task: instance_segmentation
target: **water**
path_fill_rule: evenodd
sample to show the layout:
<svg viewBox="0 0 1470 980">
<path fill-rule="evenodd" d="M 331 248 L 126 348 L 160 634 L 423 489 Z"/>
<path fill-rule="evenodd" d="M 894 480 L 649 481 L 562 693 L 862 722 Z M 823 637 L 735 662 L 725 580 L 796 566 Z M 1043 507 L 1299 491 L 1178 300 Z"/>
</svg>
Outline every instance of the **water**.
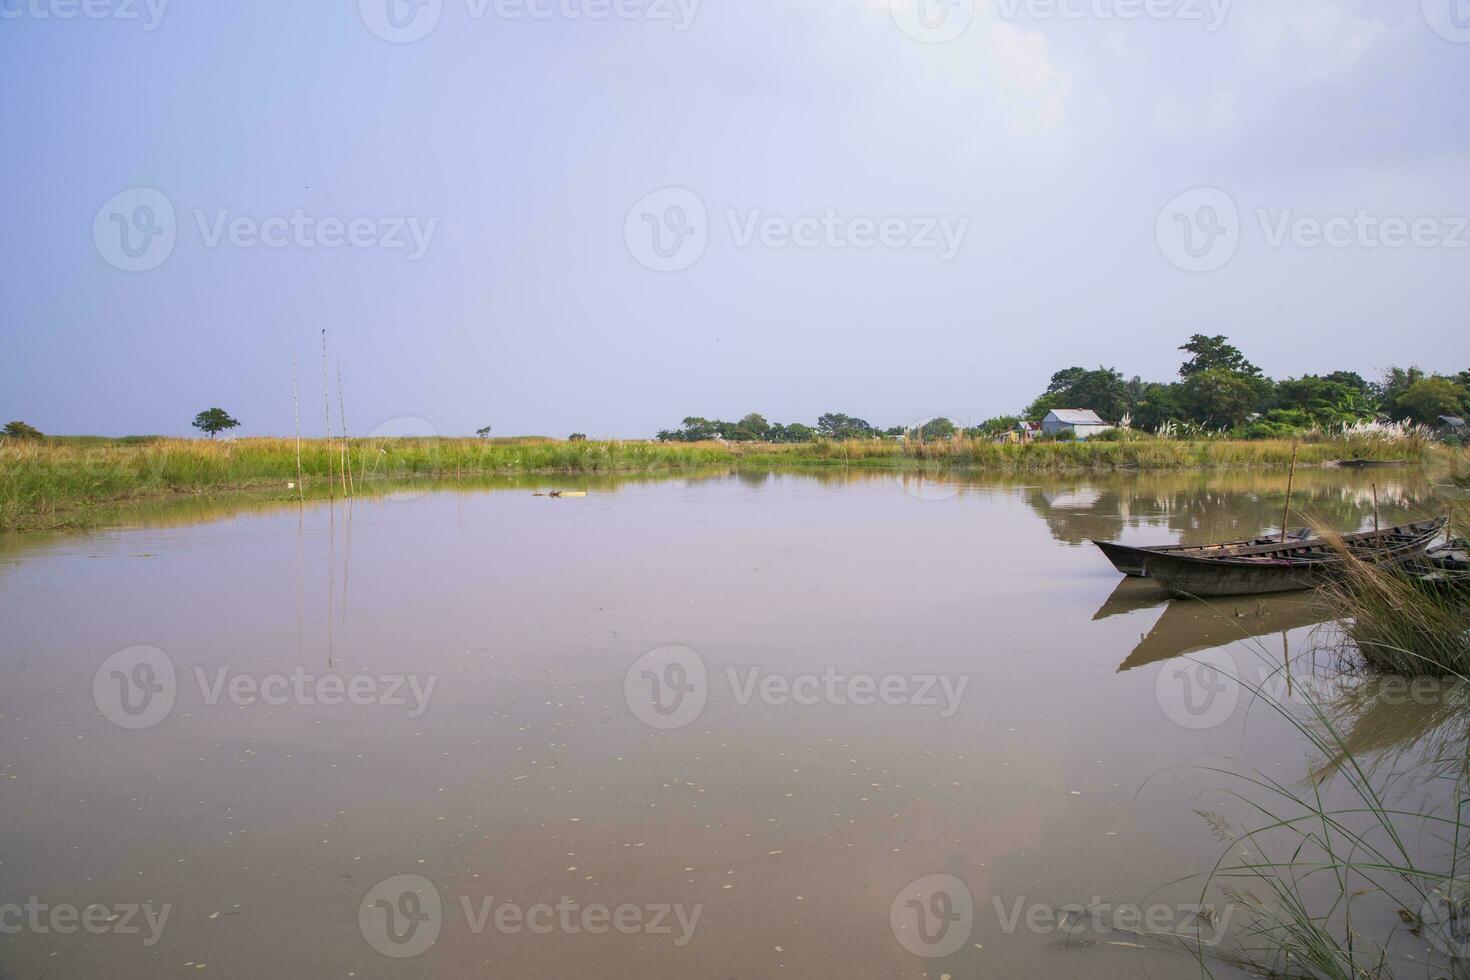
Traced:
<svg viewBox="0 0 1470 980">
<path fill-rule="evenodd" d="M 1260 651 L 1303 650 L 1321 627 L 1301 595 L 1200 604 L 1166 603 L 1143 582 L 1123 583 L 1087 538 L 1149 543 L 1244 537 L 1280 523 L 1285 477 L 1230 474 L 989 483 L 878 474 L 751 473 L 640 481 L 519 480 L 427 489 L 329 506 L 206 504 L 142 515 L 140 527 L 88 535 L 11 538 L 0 552 L 0 902 L 22 907 L 0 918 L 0 977 L 664 976 L 1198 976 L 1198 965 L 1176 952 L 1137 950 L 1127 932 L 1048 928 L 1047 910 L 1073 904 L 1163 903 L 1179 929 L 1199 887 L 1155 888 L 1210 867 L 1222 847 L 1196 809 L 1238 813 L 1196 762 L 1209 752 L 1241 759 L 1286 781 L 1308 776 L 1310 747 L 1293 727 L 1230 688 L 1201 687 L 1186 653 L 1250 667 Z M 1312 473 L 1298 474 L 1296 506 L 1346 528 L 1372 524 L 1375 481 L 1385 523 L 1413 513 L 1425 489 L 1413 473 Z M 66 930 L 57 908 L 104 905 L 89 929 Z M 551 486 L 589 489 L 587 498 L 533 497 Z"/>
</svg>

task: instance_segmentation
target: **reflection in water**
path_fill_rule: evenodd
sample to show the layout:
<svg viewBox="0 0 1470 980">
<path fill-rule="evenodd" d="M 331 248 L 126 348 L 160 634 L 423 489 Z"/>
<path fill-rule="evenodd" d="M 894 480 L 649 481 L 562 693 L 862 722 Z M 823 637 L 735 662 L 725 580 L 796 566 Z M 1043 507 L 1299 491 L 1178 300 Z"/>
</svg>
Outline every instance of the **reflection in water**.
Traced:
<svg viewBox="0 0 1470 980">
<path fill-rule="evenodd" d="M 1169 599 L 1166 592 L 1147 579 L 1125 578 L 1093 618 L 1099 619 L 1163 605 L 1163 613 L 1117 669 L 1125 671 L 1204 650 L 1279 634 L 1284 644 L 1290 631 L 1325 623 L 1331 614 L 1313 601 L 1312 593 L 1291 593 L 1209 601 L 1193 599 Z"/>
<path fill-rule="evenodd" d="M 1056 540 L 1079 545 L 1091 540 L 1119 541 L 1128 529 L 1149 529 L 1149 535 L 1139 543 L 1205 543 L 1249 538 L 1281 526 L 1288 475 L 1273 471 L 1217 474 L 1179 473 L 1089 478 L 1067 486 L 1031 487 L 1026 490 L 1026 502 L 1046 520 Z M 1293 488 L 1293 511 L 1305 521 L 1309 515 L 1345 531 L 1369 527 L 1374 517 L 1373 484 L 1377 483 L 1380 512 L 1385 525 L 1424 515 L 1422 504 L 1432 488 L 1416 471 L 1397 472 L 1389 479 L 1341 470 L 1311 470 L 1298 473 Z"/>
</svg>

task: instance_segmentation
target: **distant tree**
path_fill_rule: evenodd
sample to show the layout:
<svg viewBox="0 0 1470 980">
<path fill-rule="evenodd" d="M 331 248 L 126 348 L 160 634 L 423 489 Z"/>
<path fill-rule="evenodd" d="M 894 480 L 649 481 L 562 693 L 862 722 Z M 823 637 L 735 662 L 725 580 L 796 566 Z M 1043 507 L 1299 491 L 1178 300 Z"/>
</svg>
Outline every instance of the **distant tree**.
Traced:
<svg viewBox="0 0 1470 980">
<path fill-rule="evenodd" d="M 1257 385 L 1248 377 L 1220 368 L 1213 368 L 1191 375 L 1179 388 L 1179 402 L 1190 420 L 1208 427 L 1219 428 L 1233 427 L 1241 424 L 1254 412 L 1258 396 Z"/>
<path fill-rule="evenodd" d="M 1412 421 L 1425 424 L 1432 424 L 1442 415 L 1454 416 L 1463 413 L 1470 402 L 1470 392 L 1449 378 L 1436 376 L 1419 380 L 1398 398 L 1398 405 Z"/>
<path fill-rule="evenodd" d="M 997 436 L 1009 431 L 1022 420 L 1020 416 L 1006 415 L 988 419 L 967 431 L 968 435 L 981 438 Z"/>
<path fill-rule="evenodd" d="M 1343 371 L 1336 371 L 1324 376 L 1324 380 L 1345 386 L 1355 390 L 1366 396 L 1373 396 L 1373 386 L 1355 372 Z"/>
<path fill-rule="evenodd" d="M 241 424 L 222 409 L 216 407 L 198 413 L 192 425 L 206 434 L 212 439 L 220 432 L 237 427 Z"/>
<path fill-rule="evenodd" d="M 487 425 L 476 430 L 476 435 L 482 439 L 488 439 L 492 431 L 492 426 Z"/>
<path fill-rule="evenodd" d="M 1228 338 L 1222 335 L 1210 337 L 1197 334 L 1178 349 L 1193 356 L 1180 367 L 1180 376 L 1185 379 L 1206 371 L 1222 370 L 1228 373 L 1258 379 L 1263 374 L 1259 368 L 1247 360 L 1239 349 L 1228 343 Z"/>
<path fill-rule="evenodd" d="M 1135 427 L 1154 433 L 1166 423 L 1183 419 L 1186 414 L 1180 402 L 1180 384 L 1167 384 L 1155 382 L 1146 382 L 1139 385 L 1134 395 L 1131 409 L 1132 421 Z"/>
<path fill-rule="evenodd" d="M 2 431 L 7 438 L 22 439 L 38 439 L 43 438 L 43 434 L 38 430 L 24 421 L 17 420 L 7 423 Z"/>
<path fill-rule="evenodd" d="M 569 437 L 568 441 L 573 442 L 584 442 L 588 439 L 585 433 L 572 433 Z"/>
<path fill-rule="evenodd" d="M 1038 421 L 1053 409 L 1085 409 L 1094 411 L 1106 420 L 1115 422 L 1131 410 L 1133 399 L 1130 385 L 1116 369 L 1100 367 L 1094 371 L 1072 366 L 1053 375 L 1045 393 L 1028 407 L 1024 413 L 1029 420 Z"/>
<path fill-rule="evenodd" d="M 734 441 L 768 441 L 772 425 L 759 413 L 749 413 L 738 422 L 727 427 L 726 437 Z"/>
<path fill-rule="evenodd" d="M 833 439 L 869 438 L 876 434 L 876 430 L 867 421 L 840 413 L 825 413 L 818 418 L 817 430 L 822 436 Z"/>
<path fill-rule="evenodd" d="M 816 429 L 801 423 L 781 424 L 777 423 L 772 426 L 768 437 L 771 442 L 782 443 L 805 443 L 814 441 L 818 434 Z"/>
<path fill-rule="evenodd" d="M 952 437 L 959 428 L 948 418 L 939 417 L 929 421 L 919 428 L 918 436 L 925 441 L 947 439 Z"/>
</svg>

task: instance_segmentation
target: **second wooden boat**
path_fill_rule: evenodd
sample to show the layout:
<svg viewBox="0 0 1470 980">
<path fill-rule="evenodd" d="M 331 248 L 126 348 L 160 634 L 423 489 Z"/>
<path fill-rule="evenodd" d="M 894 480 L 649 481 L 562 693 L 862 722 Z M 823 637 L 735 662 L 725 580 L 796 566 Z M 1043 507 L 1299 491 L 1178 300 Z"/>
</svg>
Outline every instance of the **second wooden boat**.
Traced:
<svg viewBox="0 0 1470 980">
<path fill-rule="evenodd" d="M 1145 574 L 1177 597 L 1209 597 L 1286 592 L 1317 587 L 1332 577 L 1345 561 L 1342 552 L 1322 538 L 1312 538 L 1305 541 L 1244 546 L 1217 546 L 1216 550 L 1190 554 L 1141 549 L 1125 549 L 1140 553 L 1133 556 Z M 1447 517 L 1376 531 L 1342 536 L 1342 545 L 1349 555 L 1369 563 L 1399 565 L 1420 559 L 1447 524 Z M 1102 549 L 1116 551 L 1123 546 L 1111 545 Z"/>
</svg>

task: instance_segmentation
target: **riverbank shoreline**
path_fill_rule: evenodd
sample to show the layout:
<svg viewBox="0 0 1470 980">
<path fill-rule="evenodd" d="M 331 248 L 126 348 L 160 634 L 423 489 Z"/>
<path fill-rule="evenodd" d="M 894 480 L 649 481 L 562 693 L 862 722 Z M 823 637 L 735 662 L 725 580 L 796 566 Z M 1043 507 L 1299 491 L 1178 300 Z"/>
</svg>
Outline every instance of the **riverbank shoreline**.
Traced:
<svg viewBox="0 0 1470 980">
<path fill-rule="evenodd" d="M 1442 455 L 1436 447 L 1419 441 L 1349 440 L 1179 441 L 1148 438 L 1105 442 L 1056 442 L 1008 445 L 964 438 L 944 441 L 860 440 L 789 444 L 421 438 L 302 440 L 299 464 L 295 439 L 250 438 L 233 440 L 60 438 L 0 441 L 0 532 L 96 527 L 130 505 L 200 494 L 315 498 L 377 491 L 403 481 L 488 476 L 545 476 L 669 474 L 708 468 L 852 468 L 1006 475 L 1271 469 L 1289 467 L 1295 451 L 1298 467 L 1325 467 L 1341 459 L 1401 460 L 1417 465 Z"/>
</svg>

